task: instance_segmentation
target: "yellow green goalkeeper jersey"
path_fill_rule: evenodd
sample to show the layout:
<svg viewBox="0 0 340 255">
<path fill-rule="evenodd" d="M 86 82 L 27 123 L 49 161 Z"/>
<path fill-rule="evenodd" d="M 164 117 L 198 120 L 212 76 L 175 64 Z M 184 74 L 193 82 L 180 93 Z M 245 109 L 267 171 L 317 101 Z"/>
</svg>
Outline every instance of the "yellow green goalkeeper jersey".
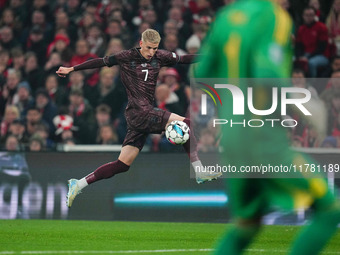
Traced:
<svg viewBox="0 0 340 255">
<path fill-rule="evenodd" d="M 237 161 L 239 157 L 247 156 L 254 163 L 262 164 L 267 162 L 256 162 L 257 159 L 263 160 L 263 154 L 266 154 L 266 159 L 275 159 L 275 155 L 289 146 L 286 135 L 287 127 L 282 127 L 281 123 L 282 119 L 280 108 L 280 87 L 285 86 L 285 79 L 279 81 L 266 79 L 260 82 L 258 78 L 288 78 L 290 75 L 292 58 L 290 41 L 292 25 L 290 17 L 282 8 L 271 1 L 263 0 L 242 0 L 220 10 L 201 48 L 201 57 L 195 72 L 195 76 L 201 78 L 228 78 L 227 82 L 239 87 L 242 91 L 244 96 L 244 114 L 234 115 L 233 100 L 232 95 L 225 90 L 218 90 L 223 106 L 218 106 L 219 118 L 229 122 L 224 125 L 220 125 L 222 132 L 222 144 L 227 152 L 228 157 Z M 258 116 L 249 111 L 247 104 L 248 86 L 253 86 L 253 104 L 256 109 L 270 109 L 272 105 L 272 87 L 278 87 L 278 105 L 276 111 L 269 116 Z M 249 126 L 258 126 L 264 123 L 262 127 L 257 128 Z M 232 122 L 241 124 L 230 125 Z"/>
<path fill-rule="evenodd" d="M 199 77 L 206 78 L 268 78 L 286 78 L 290 77 L 291 65 L 292 60 L 290 39 L 292 27 L 292 22 L 288 14 L 281 8 L 270 0 L 242 0 L 224 8 L 219 11 L 209 33 L 201 50 L 202 55 L 199 68 L 196 73 Z"/>
<path fill-rule="evenodd" d="M 196 82 L 202 78 L 225 78 L 225 82 L 236 86 L 242 91 L 246 98 L 248 87 L 253 86 L 253 104 L 256 109 L 269 109 L 272 104 L 272 92 L 275 86 L 279 91 L 287 85 L 285 81 L 290 75 L 292 58 L 290 41 L 292 24 L 290 17 L 283 9 L 272 1 L 262 0 L 240 0 L 225 8 L 220 10 L 205 40 L 201 50 L 201 57 L 195 71 Z M 276 111 L 268 116 L 259 116 L 254 114 L 247 107 L 247 100 L 244 101 L 244 114 L 239 115 L 234 114 L 233 95 L 226 90 L 216 89 L 221 99 L 221 103 L 218 107 L 218 118 L 228 120 L 228 124 L 220 125 L 222 134 L 221 144 L 223 148 L 221 155 L 222 164 L 236 166 L 237 171 L 243 166 L 270 166 L 274 167 L 287 166 L 297 167 L 306 164 L 316 164 L 310 158 L 305 155 L 290 150 L 287 137 L 288 129 L 279 125 L 266 124 L 257 128 L 249 126 L 248 120 L 255 119 L 265 121 L 265 119 L 282 119 L 279 102 Z M 334 200 L 327 186 L 327 182 L 318 175 L 313 175 L 316 179 L 299 177 L 311 177 L 309 173 L 305 174 L 293 171 L 289 173 L 280 173 L 268 179 L 254 178 L 250 175 L 234 175 L 228 172 L 228 185 L 230 192 L 230 200 L 233 205 L 232 210 L 235 215 L 242 218 L 251 218 L 262 214 L 273 206 L 289 209 L 309 206 L 313 203 L 324 203 Z M 238 123 L 247 122 L 246 126 L 236 124 L 231 127 L 230 119 Z M 269 80 L 261 78 L 275 78 Z"/>
</svg>

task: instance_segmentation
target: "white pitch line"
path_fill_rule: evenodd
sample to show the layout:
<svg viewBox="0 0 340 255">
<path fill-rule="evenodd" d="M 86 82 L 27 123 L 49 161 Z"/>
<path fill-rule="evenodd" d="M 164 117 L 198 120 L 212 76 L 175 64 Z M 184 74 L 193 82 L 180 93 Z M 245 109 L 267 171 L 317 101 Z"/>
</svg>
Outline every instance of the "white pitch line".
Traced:
<svg viewBox="0 0 340 255">
<path fill-rule="evenodd" d="M 78 250 L 70 251 L 16 251 L 0 251 L 0 255 L 6 255 L 27 254 L 123 254 L 146 253 L 168 253 L 191 252 L 210 252 L 215 250 L 213 249 L 169 249 L 165 250 L 132 250 L 110 251 L 76 251 Z M 276 250 L 256 249 L 246 249 L 247 252 L 265 252 L 273 254 L 278 253 L 287 253 L 287 250 Z M 340 252 L 324 251 L 323 254 L 338 254 L 340 255 Z"/>
<path fill-rule="evenodd" d="M 210 252 L 214 250 L 212 249 L 169 249 L 167 250 L 132 250 L 112 251 L 61 251 L 17 251 L 19 252 L 11 251 L 6 251 L 0 252 L 0 255 L 23 254 L 90 254 L 88 253 L 95 254 L 116 254 L 147 253 L 168 253 L 189 252 Z"/>
</svg>

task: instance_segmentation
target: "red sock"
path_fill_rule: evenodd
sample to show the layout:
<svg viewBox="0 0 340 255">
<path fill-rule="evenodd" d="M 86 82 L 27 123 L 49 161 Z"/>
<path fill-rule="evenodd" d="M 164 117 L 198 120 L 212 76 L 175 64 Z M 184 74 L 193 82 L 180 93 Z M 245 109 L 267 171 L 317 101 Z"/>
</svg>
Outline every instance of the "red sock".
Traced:
<svg viewBox="0 0 340 255">
<path fill-rule="evenodd" d="M 126 164 L 119 160 L 116 160 L 116 161 L 105 164 L 99 167 L 93 172 L 87 176 L 85 178 L 88 184 L 90 184 L 99 180 L 104 179 L 110 178 L 114 176 L 116 174 L 128 171 L 128 170 L 130 166 L 126 165 Z"/>
<path fill-rule="evenodd" d="M 189 157 L 191 162 L 194 162 L 199 160 L 197 152 L 197 142 L 194 133 L 193 128 L 191 128 L 190 121 L 190 119 L 186 118 L 182 121 L 184 122 L 189 126 L 190 130 L 190 135 L 189 139 L 183 146 Z"/>
</svg>

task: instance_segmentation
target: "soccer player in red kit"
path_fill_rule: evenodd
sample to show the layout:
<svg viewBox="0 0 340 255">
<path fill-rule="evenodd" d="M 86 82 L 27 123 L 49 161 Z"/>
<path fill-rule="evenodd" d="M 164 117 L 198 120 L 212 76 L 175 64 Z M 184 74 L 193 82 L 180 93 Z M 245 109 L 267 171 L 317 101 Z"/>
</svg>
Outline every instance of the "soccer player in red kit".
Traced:
<svg viewBox="0 0 340 255">
<path fill-rule="evenodd" d="M 60 67 L 56 73 L 60 76 L 64 77 L 71 72 L 81 70 L 108 66 L 119 65 L 121 69 L 121 78 L 127 92 L 128 98 L 128 104 L 125 111 L 125 115 L 127 122 L 127 131 L 118 160 L 102 165 L 93 172 L 80 180 L 74 179 L 69 180 L 69 189 L 67 199 L 67 205 L 71 207 L 73 200 L 80 191 L 88 185 L 102 179 L 110 178 L 119 173 L 126 172 L 137 156 L 144 145 L 148 134 L 153 133 L 159 133 L 163 132 L 168 124 L 176 120 L 185 122 L 190 128 L 190 120 L 184 117 L 178 115 L 158 108 L 153 108 L 154 96 L 158 74 L 161 67 L 174 65 L 178 63 L 190 64 L 197 55 L 189 55 L 179 56 L 171 51 L 157 50 L 161 39 L 158 32 L 152 29 L 147 29 L 142 34 L 142 38 L 140 42 L 140 48 L 133 48 L 129 50 L 124 50 L 116 54 L 102 58 L 93 59 L 72 67 Z M 190 138 L 183 146 L 185 150 L 188 154 L 194 169 L 201 168 L 202 164 L 198 157 L 196 147 L 196 141 L 192 131 Z M 197 184 L 216 179 L 222 173 L 204 173 L 197 170 L 196 177 Z M 192 148 L 190 148 L 190 141 L 191 140 Z"/>
</svg>

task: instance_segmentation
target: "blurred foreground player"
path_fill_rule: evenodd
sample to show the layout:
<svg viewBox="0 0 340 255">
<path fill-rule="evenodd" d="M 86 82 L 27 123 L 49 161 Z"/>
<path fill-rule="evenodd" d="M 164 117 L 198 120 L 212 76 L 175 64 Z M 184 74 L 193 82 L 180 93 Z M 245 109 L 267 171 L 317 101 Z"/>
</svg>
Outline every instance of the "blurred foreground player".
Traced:
<svg viewBox="0 0 340 255">
<path fill-rule="evenodd" d="M 190 120 L 184 117 L 154 107 L 154 97 L 158 73 L 161 67 L 174 65 L 178 63 L 191 64 L 195 55 L 189 55 L 179 56 L 172 52 L 157 49 L 161 39 L 158 32 L 149 28 L 143 32 L 140 47 L 122 51 L 116 54 L 102 58 L 93 59 L 73 67 L 60 67 L 56 73 L 63 78 L 72 71 L 76 71 L 107 66 L 119 65 L 121 69 L 121 78 L 127 92 L 128 98 L 128 104 L 125 113 L 128 126 L 127 134 L 124 140 L 122 150 L 117 160 L 103 165 L 85 177 L 79 180 L 73 179 L 69 180 L 69 189 L 67 203 L 70 208 L 74 199 L 84 187 L 99 180 L 113 177 L 116 174 L 128 171 L 129 168 L 143 147 L 147 137 L 151 133 L 161 133 L 169 123 L 175 120 L 184 121 L 190 128 Z M 194 169 L 202 166 L 197 154 L 195 138 L 191 128 L 191 135 L 189 140 L 183 145 L 185 150 L 188 154 Z M 206 173 L 197 175 L 195 180 L 199 183 L 216 179 L 221 174 L 215 173 Z M 192 144 L 192 148 L 190 148 L 190 139 Z"/>
<path fill-rule="evenodd" d="M 292 60 L 290 49 L 291 21 L 287 13 L 273 1 L 265 0 L 240 0 L 220 11 L 202 48 L 200 61 L 196 70 L 196 77 L 201 78 L 273 78 L 289 78 Z M 329 188 L 325 179 L 320 175 L 308 173 L 308 179 L 300 173 L 294 173 L 287 178 L 280 178 L 252 179 L 247 176 L 236 176 L 239 178 L 228 178 L 226 182 L 229 192 L 232 213 L 235 223 L 232 229 L 222 239 L 216 251 L 218 255 L 227 255 L 241 254 L 252 241 L 260 229 L 262 216 L 274 208 L 293 210 L 299 208 L 312 208 L 314 212 L 310 224 L 306 226 L 294 242 L 290 254 L 308 255 L 320 253 L 320 251 L 335 232 L 340 221 L 340 207 Z M 240 125 L 221 125 L 223 153 L 221 159 L 224 165 L 235 165 L 239 170 L 241 165 L 252 166 L 262 164 L 276 166 L 292 164 L 296 166 L 315 163 L 305 155 L 290 150 L 285 128 L 279 125 L 273 127 L 269 125 L 256 128 Z M 272 91 L 273 87 L 281 86 L 279 81 L 274 84 L 258 83 L 252 82 L 255 109 L 270 109 L 272 102 Z M 224 103 L 219 112 L 219 117 L 225 119 L 232 119 L 236 122 L 240 122 L 244 119 L 263 119 L 271 117 L 254 115 L 248 109 L 243 116 L 233 115 L 231 93 L 224 92 L 220 94 Z M 246 81 L 239 79 L 242 92 L 246 96 L 248 87 Z M 271 118 L 280 118 L 280 106 Z"/>
</svg>

